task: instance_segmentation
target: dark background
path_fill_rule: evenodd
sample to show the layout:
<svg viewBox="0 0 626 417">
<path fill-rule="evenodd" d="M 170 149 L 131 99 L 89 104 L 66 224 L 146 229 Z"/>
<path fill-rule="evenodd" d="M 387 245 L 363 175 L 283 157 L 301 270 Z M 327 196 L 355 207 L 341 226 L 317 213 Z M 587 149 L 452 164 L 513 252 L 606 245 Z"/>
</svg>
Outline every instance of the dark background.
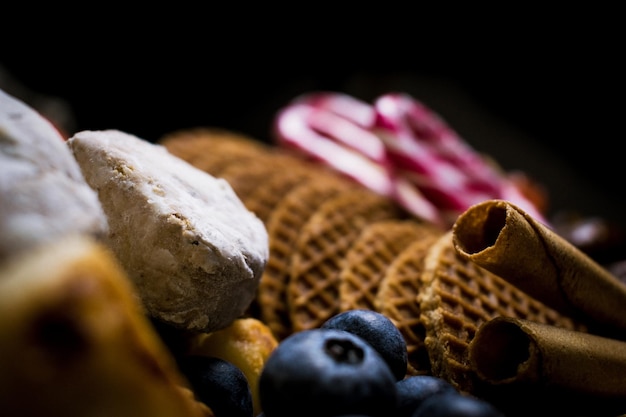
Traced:
<svg viewBox="0 0 626 417">
<path fill-rule="evenodd" d="M 571 209 L 586 215 L 599 215 L 620 223 L 626 223 L 622 146 L 624 135 L 624 34 L 617 10 L 479 11 L 479 19 L 462 10 L 452 15 L 450 6 L 433 11 L 411 8 L 394 8 L 386 3 L 373 9 L 364 17 L 349 13 L 340 15 L 335 9 L 307 6 L 303 11 L 242 8 L 246 14 L 190 11 L 154 19 L 147 16 L 103 19 L 51 20 L 45 25 L 33 22 L 5 39 L 0 54 L 0 66 L 5 72 L 3 89 L 18 91 L 35 104 L 43 97 L 59 99 L 67 112 L 57 116 L 69 132 L 116 128 L 152 141 L 173 130 L 198 126 L 219 126 L 243 132 L 271 142 L 270 127 L 275 112 L 296 95 L 315 90 L 342 91 L 368 101 L 389 91 L 406 91 L 436 111 L 474 148 L 491 155 L 507 170 L 523 169 L 548 188 L 552 212 Z"/>
</svg>

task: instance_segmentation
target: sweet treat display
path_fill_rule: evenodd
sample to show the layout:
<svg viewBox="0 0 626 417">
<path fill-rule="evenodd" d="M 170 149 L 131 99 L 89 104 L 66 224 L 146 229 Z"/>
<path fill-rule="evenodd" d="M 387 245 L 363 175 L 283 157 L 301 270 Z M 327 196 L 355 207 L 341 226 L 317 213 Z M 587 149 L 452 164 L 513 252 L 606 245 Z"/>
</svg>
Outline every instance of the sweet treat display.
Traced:
<svg viewBox="0 0 626 417">
<path fill-rule="evenodd" d="M 49 121 L 24 103 L 0 90 L 0 179 L 0 262 L 42 244 L 52 243 L 64 236 L 75 232 L 88 234 L 98 238 L 107 233 L 107 219 L 100 205 L 96 193 L 86 184 L 80 169 L 59 132 Z"/>
<path fill-rule="evenodd" d="M 5 151 L 1 171 L 17 177 L 23 159 L 38 169 L 68 158 L 79 174 L 77 182 L 95 198 L 93 208 L 71 199 L 69 210 L 82 207 L 84 218 L 100 219 L 99 228 L 65 227 L 74 240 L 51 234 L 45 246 L 9 212 L 2 211 L 0 221 L 24 239 L 21 253 L 5 251 L 6 265 L 0 263 L 0 359 L 8 371 L 1 374 L 0 415 L 7 409 L 16 415 L 96 415 L 93 410 L 116 415 L 151 415 L 271 417 L 330 413 L 415 416 L 451 413 L 499 417 L 538 414 L 559 407 L 563 415 L 616 416 L 626 413 L 624 341 L 626 337 L 626 289 L 615 261 L 610 269 L 592 257 L 592 246 L 559 234 L 566 224 L 548 217 L 546 191 L 522 173 L 507 173 L 486 155 L 479 154 L 425 105 L 405 94 L 387 93 L 369 104 L 341 93 L 315 92 L 297 97 L 278 112 L 272 126 L 275 143 L 267 144 L 241 133 L 209 126 L 167 132 L 154 144 L 119 130 L 83 131 L 72 134 L 56 154 L 18 145 L 22 158 Z M 35 404 L 23 404 L 33 391 L 45 391 L 45 413 Z M 620 235 L 604 233 L 602 254 L 612 250 Z M 47 210 L 40 215 L 44 227 L 65 214 Z M 1 207 L 17 194 L 18 188 L 3 186 Z M 14 103 L 0 108 L 0 122 L 12 126 L 8 114 Z M 26 144 L 26 128 L 14 132 L 15 143 Z M 68 394 L 47 389 L 53 381 Z M 626 258 L 616 250 L 610 257 L 614 261 Z M 67 411 L 76 404 L 79 414 Z"/>
<path fill-rule="evenodd" d="M 267 234 L 262 222 L 245 207 L 225 180 L 216 178 L 173 156 L 162 146 L 153 144 L 121 131 L 80 131 L 67 141 L 89 185 L 96 190 L 109 222 L 108 243 L 137 287 L 144 305 L 150 315 L 174 326 L 194 331 L 209 331 L 224 328 L 244 313 L 254 299 L 259 281 L 268 256 Z"/>
<path fill-rule="evenodd" d="M 452 226 L 446 214 L 432 222 L 424 216 L 412 217 L 411 206 L 402 204 L 402 199 L 390 198 L 402 208 L 387 218 L 367 222 L 349 243 L 333 247 L 330 242 L 350 233 L 345 231 L 348 216 L 339 222 L 341 208 L 326 209 L 348 191 L 329 191 L 325 195 L 313 190 L 314 183 L 319 190 L 326 189 L 325 181 L 305 181 L 292 188 L 274 204 L 274 210 L 264 218 L 269 231 L 270 255 L 257 299 L 260 319 L 265 320 L 281 340 L 306 329 L 318 328 L 324 320 L 357 305 L 342 302 L 342 288 L 359 269 L 368 279 L 353 279 L 353 289 L 360 283 L 362 292 L 354 296 L 374 301 L 373 309 L 382 312 L 394 322 L 405 338 L 408 353 L 407 376 L 430 375 L 445 379 L 460 392 L 471 395 L 487 394 L 474 366 L 469 360 L 470 345 L 479 327 L 496 317 L 504 316 L 544 324 L 550 327 L 589 334 L 587 324 L 540 301 L 508 281 L 471 261 L 457 251 L 453 239 Z M 408 219 L 429 227 L 431 232 L 416 239 L 387 257 L 379 255 L 386 237 L 373 238 L 377 225 L 403 223 Z M 536 222 L 547 227 L 549 223 L 538 207 L 545 207 L 545 202 L 526 181 L 520 182 L 518 173 L 510 178 L 496 168 L 502 188 L 497 195 L 515 196 L 536 215 Z M 327 167 L 342 158 L 323 160 L 319 141 L 328 140 L 325 135 L 338 134 L 331 125 L 325 128 L 315 124 L 315 138 L 285 148 L 285 153 L 309 161 L 316 161 Z M 360 186 L 381 195 L 360 178 L 373 161 L 356 158 L 352 175 L 347 175 L 347 164 L 341 169 L 334 168 L 349 188 Z M 308 117 L 325 117 L 323 105 L 316 113 L 312 108 L 325 102 L 321 100 L 314 105 L 307 101 Z M 294 265 L 302 258 L 310 259 L 298 273 L 300 278 L 294 279 Z M 515 410 L 509 404 L 498 403 L 509 415 L 515 415 Z M 359 154 L 358 141 L 353 148 L 346 147 L 341 150 Z M 265 173 L 257 178 L 256 184 L 273 175 Z M 309 226 L 316 231 L 317 238 L 310 238 Z M 258 159 L 266 159 L 266 152 L 260 152 Z M 302 286 L 293 294 L 294 283 Z M 297 305 L 297 294 L 305 295 Z M 301 246 L 308 239 L 315 244 Z M 390 227 L 383 233 L 394 234 Z M 301 319 L 292 314 L 299 311 Z M 295 107 L 305 105 L 300 100 Z M 334 258 L 330 253 L 343 255 Z M 437 152 L 444 154 L 444 146 Z M 279 137 L 278 150 L 282 149 Z M 357 254 L 367 254 L 358 259 Z M 335 115 L 328 120 L 337 120 Z"/>
<path fill-rule="evenodd" d="M 89 237 L 80 234 L 61 237 L 54 243 L 39 244 L 36 248 L 13 258 L 0 267 L 0 414 L 8 416 L 40 416 L 77 417 L 106 415 L 117 416 L 209 417 L 214 415 L 205 405 L 195 400 L 187 382 L 176 366 L 175 361 L 148 321 L 126 274 L 108 248 Z"/>
</svg>

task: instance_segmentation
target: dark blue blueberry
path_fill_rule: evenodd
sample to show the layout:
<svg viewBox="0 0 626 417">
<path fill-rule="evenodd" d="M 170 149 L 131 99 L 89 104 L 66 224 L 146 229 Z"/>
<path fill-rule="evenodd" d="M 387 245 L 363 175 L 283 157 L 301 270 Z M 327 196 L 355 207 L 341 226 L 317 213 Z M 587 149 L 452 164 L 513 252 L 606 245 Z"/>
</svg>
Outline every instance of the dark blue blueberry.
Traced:
<svg viewBox="0 0 626 417">
<path fill-rule="evenodd" d="M 242 371 L 232 363 L 215 357 L 201 356 L 187 356 L 179 359 L 179 365 L 182 372 L 187 378 L 197 398 L 212 409 L 216 417 L 253 417 L 253 405 L 251 391 L 248 381 Z"/>
<path fill-rule="evenodd" d="M 398 417 L 410 417 L 413 413 L 422 403 L 426 399 L 434 395 L 444 393 L 458 393 L 455 387 L 444 379 L 433 376 L 425 375 L 417 375 L 415 376 L 409 376 L 402 380 L 396 383 L 397 399 L 398 397 L 397 414 Z"/>
<path fill-rule="evenodd" d="M 364 414 L 370 416 L 387 416 L 395 409 L 396 401 L 395 379 L 386 363 L 373 347 L 356 335 L 342 330 L 318 328 L 294 333 L 282 341 L 275 349 L 266 362 L 259 379 L 259 392 L 262 409 L 266 417 L 314 417 Z"/>
<path fill-rule="evenodd" d="M 490 403 L 472 396 L 468 396 L 457 393 L 441 393 L 443 394 L 433 395 L 425 399 L 419 407 L 413 413 L 412 417 L 505 417 L 503 413 L 501 412 Z"/>
<path fill-rule="evenodd" d="M 401 332 L 389 318 L 382 314 L 373 310 L 359 309 L 355 309 L 339 313 L 326 321 L 321 327 L 344 330 L 354 334 L 360 337 L 373 346 L 376 351 L 381 355 L 388 365 L 397 381 L 402 379 L 406 376 L 408 358 L 406 342 Z"/>
</svg>

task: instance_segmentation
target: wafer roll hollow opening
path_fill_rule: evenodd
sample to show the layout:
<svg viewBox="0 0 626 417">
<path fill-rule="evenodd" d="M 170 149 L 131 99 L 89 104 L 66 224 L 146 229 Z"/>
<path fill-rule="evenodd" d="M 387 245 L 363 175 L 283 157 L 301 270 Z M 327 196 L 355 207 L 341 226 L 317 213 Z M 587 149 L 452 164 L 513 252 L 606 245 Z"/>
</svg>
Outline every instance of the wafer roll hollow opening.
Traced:
<svg viewBox="0 0 626 417">
<path fill-rule="evenodd" d="M 513 415 L 531 415 L 542 409 L 534 405 L 544 403 L 558 405 L 562 411 L 561 415 L 621 416 L 626 410 L 626 386 L 623 379 L 626 374 L 626 342 L 519 318 L 498 316 L 481 325 L 470 344 L 468 354 L 471 367 L 482 381 L 481 395 L 507 407 L 530 398 L 537 400 L 535 404 L 525 403 L 516 405 Z M 518 414 L 517 407 L 524 408 L 524 414 Z"/>
<path fill-rule="evenodd" d="M 464 252 L 472 254 L 480 252 L 492 246 L 494 246 L 502 230 L 505 226 L 507 213 L 505 207 L 499 205 L 489 206 L 486 210 L 474 210 L 466 212 L 464 216 L 459 218 L 455 229 L 456 237 L 455 242 Z M 479 225 L 481 227 L 472 227 Z"/>
<path fill-rule="evenodd" d="M 485 380 L 495 384 L 508 382 L 518 378 L 520 372 L 537 376 L 538 372 L 536 360 L 532 359 L 536 356 L 532 353 L 536 347 L 530 337 L 514 323 L 504 320 L 492 320 L 488 325 L 484 325 L 476 335 L 471 345 L 470 359 L 479 376 Z"/>
</svg>

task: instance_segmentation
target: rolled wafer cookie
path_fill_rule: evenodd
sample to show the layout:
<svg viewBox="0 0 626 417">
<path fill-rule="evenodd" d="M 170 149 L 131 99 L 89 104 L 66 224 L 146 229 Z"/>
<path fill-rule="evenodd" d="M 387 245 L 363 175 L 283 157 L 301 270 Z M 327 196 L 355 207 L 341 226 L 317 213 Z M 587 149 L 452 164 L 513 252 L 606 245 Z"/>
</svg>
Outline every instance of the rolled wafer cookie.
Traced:
<svg viewBox="0 0 626 417">
<path fill-rule="evenodd" d="M 541 399 L 524 412 L 558 408 L 564 415 L 568 409 L 574 415 L 614 416 L 626 412 L 626 342 L 590 334 L 538 323 L 518 318 L 497 317 L 481 325 L 469 346 L 469 357 L 471 365 L 485 385 L 481 394 L 504 405 L 505 401 L 518 407 L 531 391 L 533 398 Z"/>
<path fill-rule="evenodd" d="M 597 331 L 626 338 L 626 286 L 607 270 L 566 240 L 513 204 L 504 200 L 488 200 L 471 207 L 459 216 L 452 229 L 455 248 L 462 256 L 508 281 L 513 285 L 560 312 L 586 322 Z"/>
<path fill-rule="evenodd" d="M 429 355 L 432 373 L 449 381 L 463 392 L 474 393 L 477 388 L 477 376 L 469 361 L 469 346 L 480 326 L 486 322 L 498 316 L 505 316 L 525 319 L 569 329 L 585 331 L 585 327 L 535 299 L 500 277 L 477 265 L 457 252 L 453 244 L 451 229 L 437 239 L 430 248 L 424 259 L 421 288 L 417 298 L 420 310 L 420 318 L 426 331 L 424 342 Z"/>
</svg>

